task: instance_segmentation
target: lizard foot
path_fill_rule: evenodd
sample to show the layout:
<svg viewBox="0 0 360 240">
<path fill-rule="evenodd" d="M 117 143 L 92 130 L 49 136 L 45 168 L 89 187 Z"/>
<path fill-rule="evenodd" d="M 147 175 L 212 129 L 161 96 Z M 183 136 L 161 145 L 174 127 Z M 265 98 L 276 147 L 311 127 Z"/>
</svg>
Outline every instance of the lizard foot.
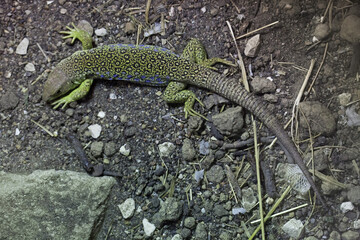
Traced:
<svg viewBox="0 0 360 240">
<path fill-rule="evenodd" d="M 64 105 L 60 108 L 63 109 L 70 103 L 74 101 L 69 95 L 64 97 L 63 97 L 57 100 L 50 104 L 52 105 L 56 105 L 52 108 L 55 109 L 56 109 L 63 104 Z"/>
<path fill-rule="evenodd" d="M 184 106 L 185 118 L 189 117 L 188 116 L 188 115 L 201 117 L 202 118 L 206 120 L 207 121 L 209 120 L 204 116 L 193 109 L 193 102 L 189 101 L 187 101 Z M 204 105 L 199 99 L 195 97 L 195 100 L 198 101 L 201 106 L 205 106 Z"/>
<path fill-rule="evenodd" d="M 72 38 L 71 44 L 73 44 L 76 39 L 80 39 L 82 34 L 81 30 L 76 27 L 74 23 L 71 23 L 73 27 L 74 28 L 72 28 L 68 26 L 65 27 L 70 31 L 60 31 L 61 34 L 65 34 L 68 36 L 64 36 L 63 39 Z"/>
</svg>

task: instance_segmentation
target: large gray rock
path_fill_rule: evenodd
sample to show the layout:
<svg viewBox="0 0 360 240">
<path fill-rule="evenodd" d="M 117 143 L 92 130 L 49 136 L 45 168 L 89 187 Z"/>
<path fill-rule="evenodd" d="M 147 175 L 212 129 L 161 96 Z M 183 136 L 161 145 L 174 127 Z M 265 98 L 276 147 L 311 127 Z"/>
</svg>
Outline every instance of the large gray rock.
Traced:
<svg viewBox="0 0 360 240">
<path fill-rule="evenodd" d="M 84 173 L 80 173 L 69 171 L 62 171 L 48 170 L 44 171 L 38 170 L 29 175 L 23 175 L 0 172 L 0 233 L 1 239 L 95 239 L 102 225 L 107 203 L 111 189 L 116 182 L 115 179 L 108 177 L 97 178 L 91 177 Z"/>
</svg>

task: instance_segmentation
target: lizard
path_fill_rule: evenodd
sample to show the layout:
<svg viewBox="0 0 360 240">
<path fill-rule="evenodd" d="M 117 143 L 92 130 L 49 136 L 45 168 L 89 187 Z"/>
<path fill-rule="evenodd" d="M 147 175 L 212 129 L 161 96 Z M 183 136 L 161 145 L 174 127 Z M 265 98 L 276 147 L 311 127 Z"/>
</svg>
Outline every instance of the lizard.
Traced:
<svg viewBox="0 0 360 240">
<path fill-rule="evenodd" d="M 192 108 L 196 100 L 201 104 L 193 92 L 185 89 L 188 84 L 201 88 L 207 89 L 216 93 L 247 109 L 272 131 L 293 160 L 300 168 L 323 206 L 327 205 L 322 195 L 315 184 L 300 154 L 292 141 L 269 108 L 269 104 L 243 88 L 235 78 L 228 78 L 214 71 L 213 64 L 218 63 L 233 65 L 230 61 L 219 58 L 208 58 L 204 46 L 196 39 L 191 39 L 181 56 L 165 48 L 148 45 L 118 44 L 105 45 L 93 48 L 91 35 L 73 24 L 73 28 L 67 27 L 68 31 L 60 32 L 67 35 L 62 38 L 72 38 L 72 43 L 77 39 L 81 40 L 83 49 L 60 61 L 48 76 L 43 88 L 42 99 L 46 102 L 52 102 L 55 108 L 60 106 L 64 107 L 69 103 L 83 98 L 89 91 L 94 79 L 120 80 L 154 86 L 167 86 L 162 97 L 168 103 L 184 103 L 185 117 L 192 115 L 203 116 Z"/>
</svg>

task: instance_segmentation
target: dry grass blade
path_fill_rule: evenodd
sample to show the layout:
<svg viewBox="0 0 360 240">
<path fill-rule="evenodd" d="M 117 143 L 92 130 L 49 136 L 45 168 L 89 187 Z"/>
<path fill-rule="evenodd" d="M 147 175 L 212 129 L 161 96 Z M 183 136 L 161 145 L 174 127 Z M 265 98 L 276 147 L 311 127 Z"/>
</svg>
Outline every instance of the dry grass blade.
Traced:
<svg viewBox="0 0 360 240">
<path fill-rule="evenodd" d="M 310 93 L 311 90 L 316 80 L 323 65 L 327 54 L 328 44 L 329 43 L 326 43 L 324 53 L 322 59 L 322 60 L 318 69 L 313 79 L 313 80 L 310 85 L 307 91 L 306 92 L 307 94 Z"/>
<path fill-rule="evenodd" d="M 312 59 L 306 76 L 300 89 L 296 99 L 294 103 L 292 111 L 291 124 L 291 133 L 293 141 L 294 139 L 294 131 L 293 133 L 294 125 L 294 119 L 297 119 L 298 111 L 298 106 L 300 102 L 303 95 L 304 91 L 309 79 L 313 69 L 315 62 L 315 61 L 316 60 Z"/>
<path fill-rule="evenodd" d="M 151 0 L 147 0 L 145 12 L 145 20 L 148 25 L 149 22 L 149 13 L 151 4 Z"/>
<path fill-rule="evenodd" d="M 267 214 L 264 219 L 264 223 L 265 222 L 270 218 L 273 213 L 290 191 L 291 190 L 291 186 L 288 186 L 287 188 L 281 196 L 276 202 Z M 261 225 L 259 225 L 255 230 L 249 239 L 250 240 L 254 239 L 254 238 L 257 234 L 261 227 Z"/>
<path fill-rule="evenodd" d="M 49 130 L 45 128 L 46 127 L 37 122 L 31 119 L 31 121 L 42 129 L 52 137 L 57 137 L 57 134 L 55 133 L 50 132 Z"/>
<path fill-rule="evenodd" d="M 255 33 L 259 31 L 272 26 L 280 22 L 278 21 L 276 21 L 274 22 L 264 26 L 252 31 L 240 36 L 236 38 L 236 40 L 246 37 Z"/>
<path fill-rule="evenodd" d="M 306 203 L 304 204 L 303 204 L 293 208 L 285 210 L 286 211 L 279 212 L 270 216 L 270 218 L 276 217 L 279 216 L 286 214 L 290 212 L 292 212 L 301 208 L 305 207 L 309 205 L 310 204 Z M 254 224 L 260 222 L 260 219 L 258 219 L 256 220 L 252 221 L 249 223 Z"/>
<path fill-rule="evenodd" d="M 229 166 L 227 165 L 225 165 L 226 174 L 231 188 L 234 195 L 234 196 L 236 203 L 238 203 L 238 199 L 241 199 L 241 189 L 236 179 Z"/>
<path fill-rule="evenodd" d="M 259 151 L 257 143 L 256 124 L 253 115 L 251 115 L 252 119 L 254 135 L 255 158 L 256 162 L 256 169 L 258 181 L 258 189 L 259 203 L 259 207 L 260 217 L 262 221 L 261 222 L 262 239 L 265 240 L 265 232 L 263 210 L 261 192 L 260 170 L 259 157 Z M 242 78 L 245 89 L 249 92 L 250 92 L 249 84 L 248 84 L 246 72 L 245 67 L 245 65 L 243 61 L 241 53 L 237 44 L 236 41 L 230 22 L 226 21 L 238 53 L 239 61 L 242 74 Z"/>
<path fill-rule="evenodd" d="M 334 178 L 332 176 L 328 176 L 316 170 L 315 171 L 315 175 L 320 179 L 323 181 L 325 181 L 332 185 L 336 185 L 338 187 L 343 189 L 347 189 L 347 186 L 344 184 L 338 181 Z M 314 174 L 314 171 L 310 169 L 309 171 L 313 174 Z"/>
</svg>

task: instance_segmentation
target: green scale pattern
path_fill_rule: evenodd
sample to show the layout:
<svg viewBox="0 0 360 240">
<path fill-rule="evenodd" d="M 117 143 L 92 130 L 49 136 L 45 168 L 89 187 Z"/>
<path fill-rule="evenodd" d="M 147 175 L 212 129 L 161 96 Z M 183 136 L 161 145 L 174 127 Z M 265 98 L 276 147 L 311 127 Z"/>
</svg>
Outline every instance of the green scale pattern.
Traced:
<svg viewBox="0 0 360 240">
<path fill-rule="evenodd" d="M 128 81 L 155 86 L 167 86 L 170 80 L 183 82 L 189 79 L 201 81 L 201 66 L 197 65 L 165 48 L 147 45 L 117 44 L 113 44 L 76 52 L 71 56 L 58 63 L 69 78 L 80 81 L 87 78 L 100 78 L 111 80 L 121 80 Z"/>
</svg>

